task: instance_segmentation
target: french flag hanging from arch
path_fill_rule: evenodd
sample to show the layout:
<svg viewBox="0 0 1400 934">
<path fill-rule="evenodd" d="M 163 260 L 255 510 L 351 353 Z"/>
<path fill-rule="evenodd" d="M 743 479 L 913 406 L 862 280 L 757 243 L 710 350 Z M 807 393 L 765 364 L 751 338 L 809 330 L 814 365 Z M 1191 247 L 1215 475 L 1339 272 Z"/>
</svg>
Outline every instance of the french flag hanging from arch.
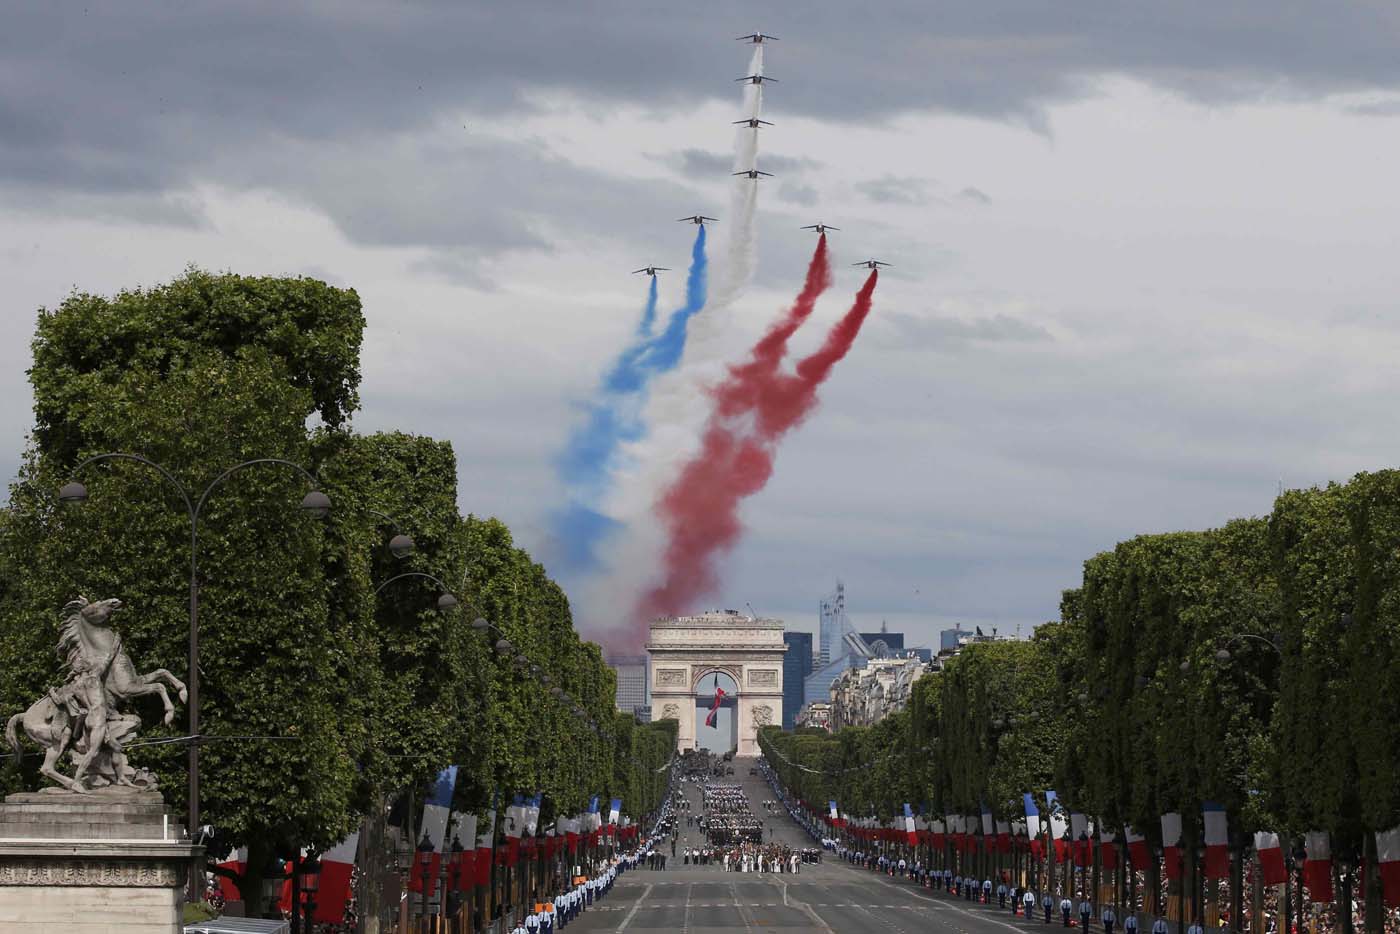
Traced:
<svg viewBox="0 0 1400 934">
<path fill-rule="evenodd" d="M 709 712 L 705 720 L 705 726 L 712 728 L 716 726 L 718 713 L 726 694 L 722 688 L 718 685 L 718 673 L 716 673 L 714 679 L 714 690 L 715 692 L 713 702 Z"/>
</svg>

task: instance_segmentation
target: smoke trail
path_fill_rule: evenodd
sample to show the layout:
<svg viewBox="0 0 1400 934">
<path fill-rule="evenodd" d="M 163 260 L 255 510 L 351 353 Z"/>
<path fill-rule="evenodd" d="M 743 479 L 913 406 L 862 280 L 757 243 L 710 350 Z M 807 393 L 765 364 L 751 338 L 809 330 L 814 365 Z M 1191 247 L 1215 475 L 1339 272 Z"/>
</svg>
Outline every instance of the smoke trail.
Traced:
<svg viewBox="0 0 1400 934">
<path fill-rule="evenodd" d="M 729 398 L 741 400 L 738 409 L 751 409 L 755 420 L 749 430 L 719 413 L 728 392 L 723 386 L 713 394 L 717 405 L 704 432 L 701 452 L 684 465 L 674 482 L 664 491 L 657 508 L 667 536 L 662 580 L 640 599 L 632 619 L 641 621 L 685 611 L 699 598 L 718 589 L 717 559 L 735 547 L 743 530 L 737 511 L 743 500 L 763 489 L 771 476 L 779 442 L 811 412 L 817 400 L 817 390 L 851 348 L 871 308 L 879 273 L 873 269 L 848 312 L 829 332 L 821 348 L 798 363 L 793 375 L 747 370 L 750 388 Z M 751 361 L 759 360 L 760 347 L 792 320 L 798 309 L 795 304 L 787 319 L 755 346 Z"/>
<path fill-rule="evenodd" d="M 651 335 L 656 317 L 658 294 L 658 287 L 656 275 L 651 275 L 648 296 L 641 319 L 638 325 L 636 334 L 638 338 L 645 338 Z"/>
<path fill-rule="evenodd" d="M 598 503 L 605 496 L 623 443 L 639 439 L 644 432 L 641 409 L 651 378 L 675 367 L 683 354 L 688 321 L 705 306 L 707 278 L 706 229 L 700 226 L 693 244 L 684 304 L 670 315 L 663 331 L 653 334 L 657 302 L 657 283 L 653 276 L 637 333 L 605 375 L 597 397 L 587 405 L 584 422 L 571 433 L 555 468 L 567 491 L 568 503 L 551 517 L 557 573 L 588 570 L 597 566 L 596 546 L 620 523 L 598 510 Z"/>
</svg>

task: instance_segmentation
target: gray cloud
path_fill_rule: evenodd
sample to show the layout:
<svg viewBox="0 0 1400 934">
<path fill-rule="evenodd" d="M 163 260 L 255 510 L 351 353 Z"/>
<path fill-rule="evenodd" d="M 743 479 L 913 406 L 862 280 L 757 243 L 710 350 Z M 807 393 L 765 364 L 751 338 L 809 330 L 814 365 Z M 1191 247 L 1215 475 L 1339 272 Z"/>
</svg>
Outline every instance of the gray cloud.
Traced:
<svg viewBox="0 0 1400 934">
<path fill-rule="evenodd" d="M 888 347 L 923 351 L 951 349 L 973 343 L 1028 343 L 1053 341 L 1053 336 L 1047 329 L 1033 322 L 1002 313 L 972 318 L 935 314 L 922 315 L 896 311 L 880 316 L 882 343 Z"/>
<path fill-rule="evenodd" d="M 799 184 L 789 181 L 785 181 L 779 186 L 777 196 L 782 202 L 808 207 L 816 205 L 819 199 L 817 190 L 812 186 Z"/>
<path fill-rule="evenodd" d="M 989 195 L 977 188 L 969 186 L 962 189 L 959 193 L 959 197 L 963 200 L 982 205 L 988 205 L 992 203 L 992 199 Z"/>
<path fill-rule="evenodd" d="M 927 180 L 917 178 L 886 175 L 879 178 L 856 183 L 854 188 L 871 201 L 880 204 L 916 206 L 927 204 L 930 199 Z"/>
<path fill-rule="evenodd" d="M 560 88 L 584 97 L 670 108 L 733 94 L 726 73 L 742 71 L 744 51 L 727 37 L 733 23 L 751 21 L 751 6 L 732 0 L 673 10 L 665 18 L 640 16 L 623 0 L 576 5 L 530 0 L 505 4 L 425 2 L 372 6 L 282 4 L 266 0 L 212 7 L 159 0 L 137 5 L 90 5 L 81 15 L 61 7 L 9 2 L 0 46 L 7 76 L 0 94 L 0 180 L 58 188 L 147 190 L 185 183 L 222 152 L 254 151 L 275 136 L 315 142 L 363 138 L 429 125 L 446 113 L 469 111 L 494 117 L 528 109 L 530 92 Z M 786 36 L 771 52 L 768 69 L 786 79 L 771 90 L 772 106 L 790 114 L 874 121 L 911 110 L 936 109 L 1035 124 L 1047 104 L 1088 94 L 1094 75 L 1123 73 L 1211 100 L 1396 87 L 1400 82 L 1400 36 L 1385 6 L 1353 4 L 1324 10 L 1303 0 L 1245 0 L 1223 18 L 1215 5 L 1199 0 L 1142 9 L 1107 0 L 1089 0 L 1072 20 L 1054 5 L 962 0 L 933 9 L 921 0 L 892 0 L 872 19 L 841 0 L 822 0 L 791 9 L 767 9 L 765 26 Z"/>
</svg>

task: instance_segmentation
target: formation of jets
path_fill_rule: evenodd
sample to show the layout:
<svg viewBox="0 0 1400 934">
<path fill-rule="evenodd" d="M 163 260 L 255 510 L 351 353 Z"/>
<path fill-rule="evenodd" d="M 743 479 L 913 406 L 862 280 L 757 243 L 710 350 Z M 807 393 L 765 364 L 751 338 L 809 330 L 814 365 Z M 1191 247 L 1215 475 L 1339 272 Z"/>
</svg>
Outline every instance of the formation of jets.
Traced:
<svg viewBox="0 0 1400 934">
<path fill-rule="evenodd" d="M 761 44 L 768 41 L 777 41 L 778 37 L 756 32 L 748 35 L 737 37 L 737 41 L 744 41 L 753 44 Z M 734 125 L 743 125 L 756 130 L 761 126 L 774 126 L 771 122 L 755 117 L 734 121 Z M 702 226 L 707 222 L 716 222 L 717 218 L 696 214 L 676 219 L 680 221 Z M 735 79 L 736 81 L 759 85 L 765 82 L 776 82 L 775 78 L 755 74 Z M 823 222 L 801 227 L 802 230 L 809 230 L 822 235 L 829 231 L 836 231 L 841 229 Z M 755 180 L 761 177 L 772 177 L 772 173 L 752 169 L 732 173 L 733 176 L 740 176 Z M 654 278 L 659 271 L 670 271 L 668 267 L 649 265 L 633 271 L 633 274 L 644 274 Z M 880 267 L 887 267 L 892 265 L 874 258 L 851 264 L 864 267 L 874 270 Z"/>
</svg>

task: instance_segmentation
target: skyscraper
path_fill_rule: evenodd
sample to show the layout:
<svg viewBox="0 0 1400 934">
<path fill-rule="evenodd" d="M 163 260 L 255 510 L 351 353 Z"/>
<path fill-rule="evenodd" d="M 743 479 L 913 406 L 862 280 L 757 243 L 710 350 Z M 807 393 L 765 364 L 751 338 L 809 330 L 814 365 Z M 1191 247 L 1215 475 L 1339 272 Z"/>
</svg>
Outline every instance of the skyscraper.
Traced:
<svg viewBox="0 0 1400 934">
<path fill-rule="evenodd" d="M 837 580 L 835 591 L 820 602 L 819 647 L 818 666 L 825 666 L 835 658 L 842 656 L 846 651 L 843 641 L 845 635 L 854 630 L 846 614 L 843 582 Z"/>
<path fill-rule="evenodd" d="M 615 705 L 617 710 L 624 713 L 633 714 L 637 708 L 646 706 L 649 702 L 648 693 L 648 656 L 611 656 L 605 659 L 606 664 L 616 672 L 616 682 Z"/>
<path fill-rule="evenodd" d="M 813 671 L 812 633 L 797 631 L 784 631 L 783 638 L 787 648 L 783 664 L 783 729 L 793 730 L 797 712 L 803 705 L 805 679 Z"/>
</svg>

